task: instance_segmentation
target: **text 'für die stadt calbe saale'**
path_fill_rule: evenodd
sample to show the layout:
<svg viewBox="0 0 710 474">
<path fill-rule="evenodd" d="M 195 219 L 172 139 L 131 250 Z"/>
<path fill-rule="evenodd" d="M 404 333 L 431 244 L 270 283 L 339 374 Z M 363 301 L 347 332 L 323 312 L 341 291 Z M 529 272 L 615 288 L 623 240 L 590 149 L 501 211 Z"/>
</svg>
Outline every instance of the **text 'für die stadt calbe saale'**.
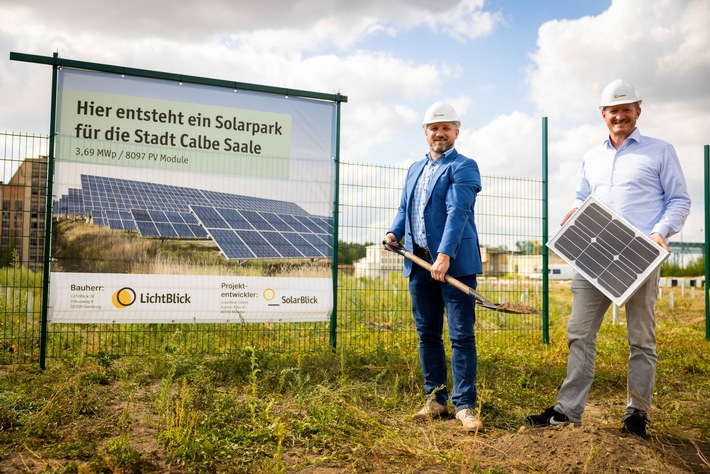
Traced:
<svg viewBox="0 0 710 474">
<path fill-rule="evenodd" d="M 76 113 L 78 120 L 74 127 L 74 137 L 83 140 L 98 140 L 106 142 L 170 147 L 199 151 L 218 151 L 254 155 L 262 155 L 264 145 L 258 140 L 278 137 L 284 134 L 284 124 L 277 120 L 262 122 L 241 118 L 235 114 L 231 115 L 208 115 L 200 113 L 190 114 L 172 109 L 160 110 L 154 107 L 134 107 L 130 108 L 102 105 L 90 100 L 78 100 L 76 104 Z M 188 158 L 163 154 L 137 151 L 129 152 L 97 149 L 90 147 L 76 147 L 75 154 L 83 156 L 105 156 L 112 159 L 170 161 L 187 160 Z M 96 126 L 96 119 L 101 119 L 108 126 L 101 128 Z M 217 131 L 219 137 L 209 136 L 211 132 Z M 234 136 L 223 136 L 230 133 Z"/>
</svg>

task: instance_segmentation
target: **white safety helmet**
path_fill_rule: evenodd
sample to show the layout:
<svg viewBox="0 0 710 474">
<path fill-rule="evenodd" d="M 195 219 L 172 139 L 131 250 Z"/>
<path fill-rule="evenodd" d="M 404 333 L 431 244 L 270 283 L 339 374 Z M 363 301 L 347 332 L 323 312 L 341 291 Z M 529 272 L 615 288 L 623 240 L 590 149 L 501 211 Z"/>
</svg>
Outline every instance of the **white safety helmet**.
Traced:
<svg viewBox="0 0 710 474">
<path fill-rule="evenodd" d="M 461 123 L 455 110 L 450 104 L 442 101 L 438 101 L 434 103 L 426 110 L 422 124 L 423 128 L 432 123 L 445 122 L 450 122 L 455 123 L 458 128 Z"/>
<path fill-rule="evenodd" d="M 638 102 L 640 106 L 642 101 L 637 89 L 629 82 L 618 78 L 610 83 L 603 89 L 599 106 L 600 110 L 607 106 L 634 103 Z"/>
</svg>

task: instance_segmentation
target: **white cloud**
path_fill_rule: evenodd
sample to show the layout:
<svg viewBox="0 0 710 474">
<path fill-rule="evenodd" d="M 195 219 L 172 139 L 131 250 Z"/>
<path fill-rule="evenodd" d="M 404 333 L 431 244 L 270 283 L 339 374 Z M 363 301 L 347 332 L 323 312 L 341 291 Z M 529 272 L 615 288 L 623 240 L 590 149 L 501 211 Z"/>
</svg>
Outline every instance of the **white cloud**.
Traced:
<svg viewBox="0 0 710 474">
<path fill-rule="evenodd" d="M 666 0 L 655 2 L 640 0 L 614 0 L 608 10 L 597 16 L 571 20 L 550 21 L 540 26 L 537 51 L 531 56 L 532 63 L 527 72 L 531 97 L 542 115 L 550 116 L 556 140 L 550 145 L 551 163 L 551 204 L 562 193 L 566 202 L 571 202 L 573 188 L 568 175 L 573 162 L 580 159 L 592 140 L 603 140 L 607 133 L 596 106 L 602 87 L 615 78 L 626 78 L 637 86 L 643 99 L 643 112 L 638 124 L 641 133 L 670 141 L 678 150 L 694 204 L 690 222 L 700 222 L 702 191 L 702 145 L 709 141 L 707 132 L 710 128 L 710 100 L 707 83 L 710 72 L 710 11 L 705 0 Z M 688 232 L 686 237 L 702 240 L 699 228 Z"/>
<path fill-rule="evenodd" d="M 371 35 L 383 32 L 395 37 L 399 32 L 423 26 L 436 31 L 441 35 L 459 38 L 489 34 L 497 23 L 497 15 L 483 11 L 483 0 L 445 1 L 434 4 L 423 1 L 388 1 L 337 2 L 322 0 L 303 0 L 276 2 L 211 1 L 174 3 L 127 0 L 119 5 L 77 0 L 67 3 L 38 0 L 18 3 L 0 0 L 5 21 L 0 26 L 0 39 L 7 38 L 8 50 L 47 56 L 49 51 L 58 51 L 62 58 L 172 72 L 290 88 L 348 95 L 349 101 L 343 108 L 343 155 L 352 160 L 371 158 L 373 150 L 416 121 L 419 113 L 406 104 L 413 98 L 437 93 L 446 81 L 461 74 L 458 66 L 447 62 L 447 57 L 435 57 L 425 63 L 414 63 L 382 51 L 352 48 Z M 44 130 L 49 122 L 41 112 L 49 101 L 49 72 L 41 66 L 13 63 L 11 74 L 0 75 L 0 97 L 21 96 L 24 100 L 12 102 L 19 110 L 11 116 L 0 112 L 0 129 L 11 124 Z M 29 120 L 31 116 L 43 118 L 32 126 Z M 23 86 L 33 82 L 33 90 Z M 29 121 L 17 120 L 25 115 Z"/>
<path fill-rule="evenodd" d="M 532 178 L 539 178 L 541 174 L 541 123 L 539 119 L 528 116 L 520 112 L 514 112 L 513 114 L 496 117 L 485 126 L 472 132 L 463 129 L 457 143 L 457 149 L 462 153 L 476 159 L 483 174 L 503 176 L 510 175 L 514 171 L 515 176 L 522 176 Z"/>
<path fill-rule="evenodd" d="M 537 51 L 532 55 L 533 64 L 528 72 L 532 98 L 542 113 L 571 120 L 589 119 L 603 86 L 615 78 L 624 78 L 634 83 L 646 98 L 662 97 L 666 100 L 688 99 L 707 91 L 707 79 L 710 75 L 710 30 L 707 25 L 710 20 L 710 11 L 705 0 L 667 0 L 660 2 L 648 2 L 644 0 L 614 0 L 608 10 L 598 16 L 571 20 L 550 21 L 540 26 Z"/>
<path fill-rule="evenodd" d="M 101 36 L 124 42 L 140 39 L 169 39 L 177 43 L 214 41 L 215 38 L 226 37 L 242 42 L 251 40 L 265 49 L 292 50 L 299 49 L 317 49 L 325 43 L 343 48 L 351 46 L 364 37 L 375 32 L 386 31 L 393 35 L 398 31 L 424 26 L 457 39 L 470 39 L 490 34 L 501 21 L 501 14 L 484 10 L 484 0 L 446 0 L 433 3 L 426 1 L 389 0 L 385 2 L 374 0 L 347 1 L 321 0 L 287 0 L 264 2 L 237 0 L 209 0 L 174 2 L 162 1 L 126 0 L 119 2 L 99 2 L 88 0 L 73 0 L 69 2 L 58 2 L 51 0 L 35 0 L 24 2 L 0 0 L 3 13 L 5 31 L 26 33 L 31 29 L 37 34 L 60 30 L 92 36 Z"/>
<path fill-rule="evenodd" d="M 676 145 L 695 201 L 693 212 L 702 212 L 701 166 L 702 145 L 710 141 L 710 95 L 706 84 L 710 73 L 710 11 L 705 0 L 613 0 L 607 10 L 596 16 L 546 22 L 538 29 L 537 48 L 530 58 L 520 89 L 529 87 L 529 98 L 538 110 L 499 113 L 478 130 L 471 129 L 472 114 L 485 114 L 484 100 L 495 101 L 496 88 L 485 91 L 472 81 L 457 89 L 451 87 L 472 72 L 465 63 L 472 58 L 449 55 L 449 45 L 473 44 L 474 39 L 494 35 L 502 22 L 506 2 L 496 2 L 492 8 L 483 0 L 444 0 L 434 3 L 424 0 L 359 1 L 301 0 L 262 2 L 214 0 L 179 2 L 131 0 L 116 2 L 33 0 L 0 0 L 4 20 L 0 25 L 0 51 L 45 55 L 55 51 L 65 58 L 276 86 L 348 95 L 348 102 L 343 105 L 341 158 L 346 161 L 409 164 L 427 151 L 419 126 L 421 115 L 428 104 L 441 97 L 451 101 L 464 121 L 457 147 L 461 152 L 478 160 L 484 174 L 530 177 L 540 177 L 541 116 L 549 117 L 550 203 L 564 212 L 571 200 L 580 159 L 586 148 L 604 138 L 606 131 L 596 106 L 601 88 L 611 80 L 621 76 L 635 82 L 645 101 L 639 125 L 643 133 L 665 139 Z M 0 62 L 0 129 L 41 133 L 48 129 L 50 73 L 47 67 L 5 60 Z M 379 38 L 397 38 L 414 31 L 419 39 L 436 40 L 429 57 L 380 47 Z M 413 51 L 421 45 L 406 45 Z"/>
</svg>

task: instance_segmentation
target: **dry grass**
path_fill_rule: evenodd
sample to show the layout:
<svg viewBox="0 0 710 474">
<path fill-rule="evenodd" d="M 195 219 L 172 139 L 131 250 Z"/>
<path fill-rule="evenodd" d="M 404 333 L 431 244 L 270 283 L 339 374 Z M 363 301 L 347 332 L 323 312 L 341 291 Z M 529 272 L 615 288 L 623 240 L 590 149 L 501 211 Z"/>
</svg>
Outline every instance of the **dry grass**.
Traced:
<svg viewBox="0 0 710 474">
<path fill-rule="evenodd" d="M 244 348 L 231 356 L 209 357 L 175 353 L 139 358 L 100 358 L 54 361 L 44 373 L 31 366 L 5 366 L 0 382 L 0 472 L 294 472 L 298 473 L 401 472 L 710 472 L 710 426 L 708 398 L 710 391 L 710 343 L 704 340 L 704 303 L 676 296 L 674 310 L 669 310 L 667 295 L 658 304 L 659 368 L 652 417 L 650 442 L 618 434 L 625 401 L 626 347 L 624 324 L 605 323 L 600 333 L 597 374 L 582 428 L 534 430 L 524 428 L 524 416 L 550 405 L 565 372 L 566 346 L 563 333 L 570 296 L 563 286 L 555 286 L 551 304 L 554 310 L 549 346 L 524 340 L 501 344 L 484 334 L 479 336 L 479 373 L 480 407 L 485 423 L 484 431 L 466 436 L 453 418 L 417 424 L 408 416 L 422 403 L 421 383 L 416 346 L 398 344 L 366 350 L 295 354 L 278 354 Z"/>
</svg>

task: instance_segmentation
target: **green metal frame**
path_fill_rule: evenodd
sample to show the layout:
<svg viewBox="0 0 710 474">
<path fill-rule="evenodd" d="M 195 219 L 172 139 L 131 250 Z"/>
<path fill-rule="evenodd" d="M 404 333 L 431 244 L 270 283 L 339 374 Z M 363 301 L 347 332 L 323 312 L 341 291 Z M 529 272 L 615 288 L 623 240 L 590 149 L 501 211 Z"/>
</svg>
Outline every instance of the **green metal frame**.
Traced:
<svg viewBox="0 0 710 474">
<path fill-rule="evenodd" d="M 337 102 L 347 102 L 347 96 L 339 94 L 328 94 L 309 91 L 223 80 L 210 78 L 134 68 L 60 58 L 57 54 L 51 57 L 12 52 L 10 52 L 10 60 L 14 60 L 63 67 L 96 71 L 171 81 L 245 90 L 293 96 Z"/>
<path fill-rule="evenodd" d="M 542 215 L 542 316 L 542 333 L 543 343 L 548 344 L 549 342 L 549 282 L 548 269 L 549 259 L 548 250 L 546 246 L 548 239 L 548 122 L 547 117 L 543 117 L 542 120 Z"/>
<path fill-rule="evenodd" d="M 335 191 L 333 211 L 333 249 L 332 253 L 333 307 L 330 320 L 330 345 L 334 349 L 336 345 L 338 266 L 338 215 L 339 199 L 338 195 L 340 134 L 340 104 L 347 101 L 347 96 L 339 94 L 330 94 L 216 79 L 157 71 L 66 59 L 60 58 L 56 52 L 52 57 L 11 52 L 10 60 L 49 65 L 53 67 L 51 101 L 48 167 L 47 175 L 48 179 L 46 214 L 43 286 L 43 298 L 40 343 L 40 366 L 43 370 L 46 366 L 47 330 L 48 318 L 49 266 L 51 243 L 51 229 L 52 215 L 51 204 L 54 176 L 54 146 L 58 69 L 64 67 L 179 82 L 274 94 L 307 98 L 334 102 L 336 107 L 336 118 L 334 161 L 335 171 Z"/>
<path fill-rule="evenodd" d="M 339 153 L 336 151 L 334 159 L 335 164 L 334 175 L 334 200 L 332 213 L 333 217 L 332 252 L 332 281 L 333 309 L 330 321 L 330 332 L 329 336 L 331 349 L 335 350 L 337 343 L 337 314 L 338 272 L 339 261 L 338 256 L 339 248 L 338 244 L 339 230 L 339 205 L 340 201 L 339 196 L 340 166 Z M 336 124 L 335 148 L 339 151 L 340 143 L 340 103 L 337 101 Z"/>
<path fill-rule="evenodd" d="M 705 298 L 706 340 L 710 342 L 710 293 L 708 289 L 708 284 L 710 281 L 710 262 L 708 257 L 710 254 L 710 145 L 704 145 L 704 193 L 705 227 L 704 231 L 705 237 L 704 261 L 705 269 L 705 277 L 704 288 Z"/>
<path fill-rule="evenodd" d="M 41 314 L 40 343 L 40 356 L 39 365 L 43 371 L 46 367 L 46 360 L 47 338 L 49 287 L 51 242 L 52 230 L 52 208 L 51 203 L 53 192 L 55 158 L 54 153 L 54 146 L 56 118 L 57 85 L 58 75 L 58 66 L 53 64 L 52 73 L 52 80 L 49 145 L 48 153 L 47 174 L 47 190 L 46 194 L 45 227 L 42 301 Z M 55 52 L 53 58 L 57 59 L 59 55 Z"/>
</svg>

